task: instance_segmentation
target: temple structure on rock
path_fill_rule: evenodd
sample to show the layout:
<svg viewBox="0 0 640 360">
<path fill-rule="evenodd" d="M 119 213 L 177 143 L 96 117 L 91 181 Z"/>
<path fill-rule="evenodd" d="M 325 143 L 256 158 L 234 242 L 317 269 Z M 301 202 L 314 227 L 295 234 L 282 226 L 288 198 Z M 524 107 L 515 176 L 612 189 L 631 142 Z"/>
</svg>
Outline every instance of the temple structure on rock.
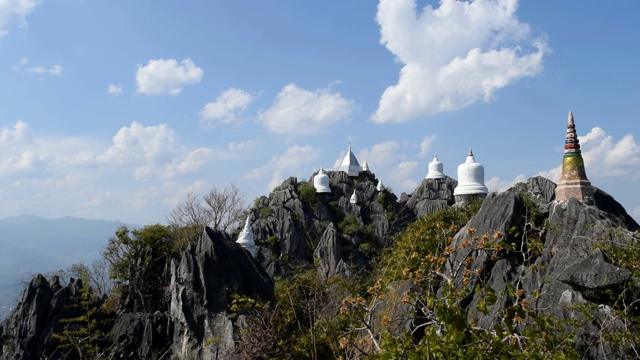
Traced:
<svg viewBox="0 0 640 360">
<path fill-rule="evenodd" d="M 454 191 L 455 203 L 464 203 L 470 197 L 485 198 L 488 190 L 484 183 L 484 168 L 481 164 L 476 162 L 471 148 L 469 148 L 469 152 L 467 157 L 465 163 L 459 165 L 457 170 L 458 180 L 458 184 Z"/>
<path fill-rule="evenodd" d="M 594 189 L 591 184 L 586 175 L 583 159 L 581 153 L 579 141 L 576 133 L 574 120 L 572 112 L 569 112 L 565 143 L 561 177 L 555 191 L 556 201 L 566 201 L 571 198 L 575 198 L 580 201 L 587 203 L 593 201 Z"/>
<path fill-rule="evenodd" d="M 351 150 L 351 144 L 349 141 L 349 145 L 347 153 L 344 158 L 340 166 L 335 170 L 339 171 L 343 171 L 347 173 L 351 177 L 355 177 L 359 176 L 360 171 L 364 171 L 363 170 L 359 163 L 357 159 Z"/>
<path fill-rule="evenodd" d="M 425 178 L 428 179 L 445 179 L 446 177 L 444 173 L 443 172 L 443 163 L 438 160 L 437 153 L 434 157 L 433 161 L 428 165 L 428 173 Z"/>
<path fill-rule="evenodd" d="M 353 204 L 357 204 L 358 199 L 356 194 L 356 190 L 354 189 L 353 193 L 350 198 L 350 203 Z"/>
<path fill-rule="evenodd" d="M 331 193 L 329 176 L 325 173 L 322 167 L 321 167 L 316 176 L 314 176 L 313 180 L 315 189 L 317 193 Z"/>
<path fill-rule="evenodd" d="M 250 224 L 250 213 L 247 217 L 244 228 L 240 233 L 238 237 L 237 243 L 248 251 L 254 258 L 256 255 L 256 250 L 257 250 L 255 245 L 253 233 Z"/>
</svg>

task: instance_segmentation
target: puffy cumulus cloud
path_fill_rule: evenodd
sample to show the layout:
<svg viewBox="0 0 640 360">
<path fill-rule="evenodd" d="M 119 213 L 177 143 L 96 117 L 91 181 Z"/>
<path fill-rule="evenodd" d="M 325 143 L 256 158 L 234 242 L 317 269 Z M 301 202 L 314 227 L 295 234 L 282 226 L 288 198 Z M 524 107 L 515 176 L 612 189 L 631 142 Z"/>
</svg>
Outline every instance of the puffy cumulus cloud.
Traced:
<svg viewBox="0 0 640 360">
<path fill-rule="evenodd" d="M 172 178 L 178 175 L 193 173 L 197 171 L 206 163 L 213 159 L 214 155 L 214 150 L 207 148 L 199 148 L 187 153 L 185 158 L 177 162 L 166 165 L 162 174 L 162 177 L 167 178 Z"/>
<path fill-rule="evenodd" d="M 515 184 L 521 182 L 527 182 L 527 177 L 522 174 L 518 174 L 514 179 L 510 180 L 504 180 L 499 177 L 495 176 L 484 183 L 490 191 L 494 191 L 501 192 L 506 190 L 510 188 Z"/>
<path fill-rule="evenodd" d="M 145 126 L 134 121 L 129 127 L 122 127 L 112 139 L 113 144 L 100 155 L 98 156 L 98 160 L 106 163 L 115 164 L 124 164 L 140 160 L 145 160 L 145 162 L 168 161 L 172 152 L 176 138 L 175 132 L 165 124 L 161 124 L 157 126 Z"/>
<path fill-rule="evenodd" d="M 135 179 L 140 179 L 156 175 L 165 178 L 172 178 L 176 176 L 197 171 L 202 165 L 214 158 L 215 152 L 208 148 L 200 148 L 189 151 L 179 146 L 177 136 L 173 130 L 164 124 L 153 126 L 144 126 L 134 121 L 129 127 L 122 127 L 112 139 L 112 145 L 103 152 L 96 159 L 103 164 L 118 166 L 133 166 Z"/>
<path fill-rule="evenodd" d="M 392 169 L 387 176 L 387 181 L 382 183 L 384 184 L 391 185 L 393 189 L 396 189 L 402 192 L 413 192 L 420 183 L 414 179 L 420 179 L 416 174 L 418 167 L 418 161 L 404 161 L 406 162 L 401 162 L 394 167 Z"/>
<path fill-rule="evenodd" d="M 17 21 L 22 26 L 26 26 L 25 17 L 39 4 L 40 0 L 0 0 L 0 38 L 8 33 L 8 28 L 13 21 Z"/>
<path fill-rule="evenodd" d="M 284 176 L 289 176 L 293 174 L 302 175 L 309 175 L 303 172 L 311 172 L 311 165 L 316 164 L 320 154 L 320 149 L 314 148 L 310 146 L 291 146 L 283 154 L 275 156 L 265 165 L 255 169 L 244 175 L 245 179 L 265 179 L 271 177 L 268 186 L 268 191 L 272 190 L 280 184 L 284 180 Z"/>
<path fill-rule="evenodd" d="M 181 93 L 185 85 L 194 84 L 199 82 L 203 75 L 203 70 L 199 67 L 195 65 L 191 59 L 187 58 L 178 63 L 175 59 L 157 59 L 151 60 L 144 66 L 138 65 L 136 77 L 137 92 L 142 94 L 151 95 L 161 95 L 163 94 L 176 95 Z"/>
<path fill-rule="evenodd" d="M 107 93 L 113 95 L 117 95 L 121 94 L 123 90 L 121 86 L 118 86 L 110 83 L 107 89 Z"/>
<path fill-rule="evenodd" d="M 438 137 L 434 135 L 432 136 L 425 136 L 421 142 L 420 145 L 420 150 L 419 155 L 420 157 L 424 157 L 428 155 L 430 155 L 434 143 L 437 138 Z"/>
<path fill-rule="evenodd" d="M 231 124 L 237 120 L 237 116 L 248 107 L 248 106 L 255 98 L 254 96 L 243 90 L 234 88 L 231 88 L 226 90 L 218 96 L 214 102 L 206 104 L 200 113 L 201 118 L 200 123 L 203 126 L 207 127 L 211 126 L 215 123 Z"/>
<path fill-rule="evenodd" d="M 396 56 L 396 60 L 405 65 L 401 68 L 398 84 L 388 87 L 381 97 L 377 111 L 372 115 L 372 120 L 379 123 L 405 121 L 419 117 L 462 108 L 481 100 L 489 101 L 496 91 L 524 77 L 534 76 L 542 71 L 543 58 L 550 50 L 542 38 L 533 39 L 528 25 L 520 22 L 516 16 L 517 0 L 482 0 L 468 1 L 442 0 L 437 8 L 427 5 L 418 13 L 415 0 L 380 0 L 376 20 L 380 27 L 381 43 Z"/>
<path fill-rule="evenodd" d="M 581 144 L 582 156 L 584 160 L 587 174 L 590 179 L 619 177 L 622 176 L 630 176 L 635 179 L 640 178 L 640 147 L 635 140 L 633 134 L 626 134 L 621 139 L 616 141 L 611 135 L 607 135 L 605 131 L 599 127 L 594 127 L 590 132 L 583 136 L 578 136 Z M 550 170 L 540 172 L 539 175 L 546 177 L 555 182 L 559 181 L 561 176 L 562 168 L 561 164 Z"/>
<path fill-rule="evenodd" d="M 346 99 L 338 92 L 332 92 L 330 88 L 320 89 L 313 91 L 303 89 L 294 84 L 288 84 L 280 91 L 271 107 L 265 111 L 259 114 L 260 121 L 264 123 L 271 132 L 281 134 L 299 134 L 310 135 L 326 133 L 334 124 L 349 119 L 356 107 L 354 102 Z"/>
<path fill-rule="evenodd" d="M 3 177 L 21 175 L 41 175 L 47 172 L 50 155 L 45 151 L 40 151 L 38 144 L 34 142 L 28 124 L 22 121 L 18 121 L 10 128 L 3 128 L 0 132 L 0 146 L 3 150 L 3 155 L 0 161 L 0 173 Z"/>
</svg>

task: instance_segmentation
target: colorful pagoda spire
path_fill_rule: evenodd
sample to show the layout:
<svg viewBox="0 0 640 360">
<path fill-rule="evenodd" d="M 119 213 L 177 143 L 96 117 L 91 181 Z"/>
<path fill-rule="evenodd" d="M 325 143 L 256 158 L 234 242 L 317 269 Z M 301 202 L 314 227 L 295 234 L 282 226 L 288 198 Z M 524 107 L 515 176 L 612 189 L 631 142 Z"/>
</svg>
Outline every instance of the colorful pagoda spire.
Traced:
<svg viewBox="0 0 640 360">
<path fill-rule="evenodd" d="M 575 198 L 583 202 L 589 202 L 593 199 L 594 190 L 586 175 L 583 158 L 582 159 L 579 141 L 576 134 L 574 120 L 572 112 L 569 112 L 562 168 L 562 174 L 556 190 L 556 201 L 566 201 L 571 198 Z"/>
</svg>

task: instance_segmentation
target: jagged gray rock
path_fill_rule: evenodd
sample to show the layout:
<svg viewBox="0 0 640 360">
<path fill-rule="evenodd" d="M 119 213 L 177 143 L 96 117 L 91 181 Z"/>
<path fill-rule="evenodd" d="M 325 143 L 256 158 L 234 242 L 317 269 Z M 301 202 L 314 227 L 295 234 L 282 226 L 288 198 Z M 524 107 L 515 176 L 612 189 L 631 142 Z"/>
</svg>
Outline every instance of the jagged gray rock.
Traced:
<svg viewBox="0 0 640 360">
<path fill-rule="evenodd" d="M 70 308 L 73 304 L 71 297 L 77 294 L 82 285 L 82 281 L 71 279 L 69 284 L 64 287 L 60 285 L 58 277 L 53 277 L 50 282 L 43 276 L 39 274 L 31 280 L 23 292 L 18 303 L 13 311 L 0 326 L 0 359 L 25 360 L 45 358 L 58 358 L 62 356 L 61 351 L 56 348 L 52 335 L 61 331 L 60 318 L 69 317 L 72 313 Z"/>
<path fill-rule="evenodd" d="M 561 319 L 579 319 L 584 315 L 571 306 L 585 304 L 595 305 L 601 311 L 592 315 L 613 328 L 622 326 L 619 320 L 607 315 L 605 289 L 617 289 L 630 280 L 630 272 L 610 263 L 600 250 L 594 248 L 597 242 L 613 238 L 631 241 L 636 223 L 627 218 L 623 208 L 611 197 L 601 192 L 595 206 L 586 205 L 574 199 L 564 202 L 554 202 L 552 194 L 554 187 L 550 181 L 537 177 L 529 180 L 524 187 L 519 185 L 504 193 L 488 195 L 479 211 L 456 236 L 452 246 L 456 249 L 447 268 L 446 275 L 456 279 L 456 283 L 468 290 L 469 297 L 461 304 L 467 308 L 469 320 L 477 322 L 477 326 L 489 329 L 502 320 L 506 309 L 525 299 L 530 304 L 528 308 Z M 597 336 L 602 329 L 595 320 L 585 326 L 574 329 L 582 346 L 587 347 L 588 358 L 618 358 L 621 353 Z M 515 251 L 499 252 L 500 256 L 495 258 L 491 254 L 497 251 L 474 251 L 473 246 L 463 247 L 464 240 L 472 242 L 474 236 L 480 238 L 484 235 L 490 239 L 495 231 L 499 231 L 505 244 L 513 244 Z M 481 281 L 494 290 L 498 301 L 488 308 L 486 314 L 480 311 L 478 305 L 486 299 L 485 291 L 472 292 L 473 287 Z M 472 260 L 469 280 L 466 285 L 462 282 L 464 262 L 469 256 Z M 540 254 L 521 252 L 534 244 L 533 240 L 543 245 Z M 521 291 L 522 295 L 514 297 L 507 291 L 507 287 Z M 535 203 L 528 205 L 520 196 L 527 196 Z M 543 222 L 545 229 L 537 229 Z M 479 276 L 474 272 L 479 268 Z"/>
<path fill-rule="evenodd" d="M 227 234 L 207 227 L 198 243 L 185 252 L 179 264 L 173 261 L 171 265 L 171 280 L 169 290 L 171 301 L 169 316 L 174 326 L 173 337 L 173 354 L 181 359 L 194 358 L 228 358 L 234 349 L 233 324 L 226 314 L 232 295 L 249 296 L 269 302 L 273 296 L 273 282 L 264 270 L 246 250 L 235 244 Z"/>
<path fill-rule="evenodd" d="M 411 195 L 406 203 L 406 207 L 412 211 L 415 218 L 419 218 L 427 214 L 433 213 L 437 211 L 453 205 L 455 201 L 453 194 L 458 181 L 447 176 L 445 179 L 424 179 L 420 185 Z"/>
</svg>

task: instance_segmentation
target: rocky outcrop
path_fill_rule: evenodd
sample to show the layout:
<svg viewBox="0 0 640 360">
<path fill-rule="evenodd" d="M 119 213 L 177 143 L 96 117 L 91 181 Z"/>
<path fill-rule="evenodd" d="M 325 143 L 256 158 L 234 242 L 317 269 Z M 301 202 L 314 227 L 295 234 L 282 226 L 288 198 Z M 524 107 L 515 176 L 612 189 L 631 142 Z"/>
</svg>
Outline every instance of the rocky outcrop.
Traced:
<svg viewBox="0 0 640 360">
<path fill-rule="evenodd" d="M 458 181 L 447 176 L 445 179 L 424 179 L 420 186 L 415 190 L 406 203 L 406 209 L 411 211 L 413 216 L 412 220 L 448 207 L 454 205 L 455 201 L 453 194 Z"/>
<path fill-rule="evenodd" d="M 170 297 L 170 308 L 168 312 L 156 311 L 152 313 L 135 312 L 126 307 L 112 313 L 104 315 L 100 322 L 106 327 L 102 332 L 106 334 L 104 356 L 126 355 L 126 359 L 193 358 L 228 358 L 234 347 L 234 326 L 227 314 L 232 295 L 243 295 L 269 302 L 273 297 L 273 282 L 260 265 L 249 253 L 234 242 L 227 234 L 207 227 L 199 241 L 185 252 L 180 261 L 172 261 L 170 270 L 171 280 L 165 294 Z M 61 333 L 64 325 L 61 320 L 78 316 L 76 305 L 79 301 L 78 294 L 83 285 L 81 281 L 72 279 L 67 286 L 61 286 L 57 277 L 49 281 L 39 274 L 30 282 L 13 312 L 0 326 L 0 359 L 73 359 L 78 357 L 75 352 L 63 349 L 52 335 Z M 91 304 L 97 307 L 101 304 Z"/>
<path fill-rule="evenodd" d="M 618 291 L 631 279 L 630 271 L 612 264 L 600 250 L 595 247 L 597 243 L 607 240 L 620 242 L 629 241 L 635 236 L 632 231 L 637 225 L 614 199 L 600 191 L 595 206 L 586 205 L 574 199 L 563 202 L 553 202 L 553 183 L 543 178 L 532 178 L 525 184 L 506 192 L 487 196 L 480 210 L 456 236 L 452 245 L 456 252 L 451 258 L 447 275 L 457 279 L 457 283 L 468 290 L 468 298 L 463 301 L 468 313 L 468 318 L 479 326 L 488 329 L 503 320 L 505 311 L 516 304 L 526 301 L 528 309 L 561 319 L 578 319 L 584 315 L 572 305 L 584 305 L 602 312 L 591 314 L 602 321 L 585 321 L 586 325 L 573 329 L 577 334 L 587 358 L 615 358 L 621 356 L 598 335 L 606 327 L 614 328 L 623 324 L 612 317 L 605 319 L 608 302 L 607 290 Z M 486 298 L 486 292 L 472 290 L 478 283 L 484 283 L 495 291 L 497 301 L 485 311 L 479 311 Z M 496 239 L 513 246 L 510 251 L 500 248 L 476 246 L 483 236 L 488 243 Z M 470 273 L 464 275 L 465 261 L 471 258 Z M 517 289 L 517 294 L 510 293 L 508 289 Z M 469 277 L 466 283 L 461 281 L 463 276 Z"/>
<path fill-rule="evenodd" d="M 172 352 L 180 358 L 227 358 L 233 349 L 233 324 L 226 314 L 232 295 L 248 296 L 265 301 L 270 301 L 273 296 L 273 282 L 263 269 L 248 252 L 235 243 L 226 233 L 207 227 L 199 242 L 184 253 L 179 263 L 174 261 L 171 265 L 171 281 L 169 291 L 171 302 L 169 316 L 174 327 L 173 348 Z"/>
<path fill-rule="evenodd" d="M 61 286 L 57 277 L 50 280 L 45 279 L 42 275 L 37 275 L 31 281 L 23 292 L 15 309 L 10 315 L 0 326 L 0 359 L 27 360 L 62 356 L 62 351 L 58 349 L 52 335 L 61 331 L 62 327 L 59 321 L 63 318 L 67 318 L 73 315 L 72 307 L 74 303 L 74 297 L 82 286 L 82 281 L 72 279 L 67 286 Z"/>
</svg>

